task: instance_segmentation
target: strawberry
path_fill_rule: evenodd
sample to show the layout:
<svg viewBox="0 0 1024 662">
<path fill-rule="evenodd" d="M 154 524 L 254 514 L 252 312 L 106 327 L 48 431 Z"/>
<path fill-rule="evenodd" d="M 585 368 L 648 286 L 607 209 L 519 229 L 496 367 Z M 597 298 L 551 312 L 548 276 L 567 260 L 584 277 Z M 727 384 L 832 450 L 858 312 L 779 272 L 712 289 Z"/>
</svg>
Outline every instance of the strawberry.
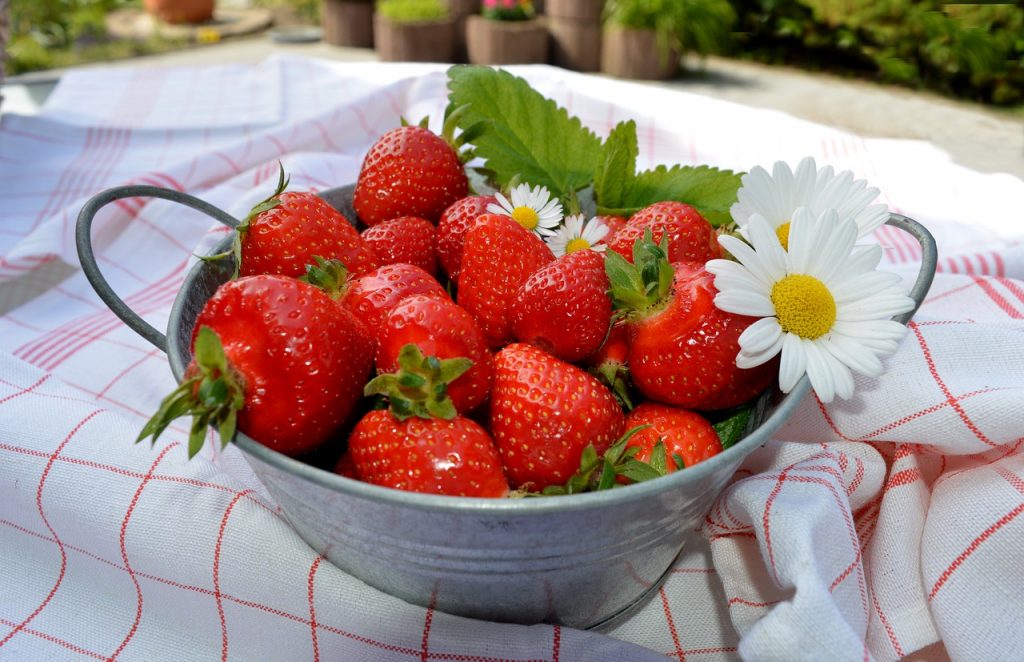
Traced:
<svg viewBox="0 0 1024 662">
<path fill-rule="evenodd" d="M 510 489 L 502 471 L 500 457 L 489 435 L 479 424 L 458 414 L 444 387 L 468 369 L 472 363 L 466 358 L 439 360 L 435 357 L 426 357 L 413 345 L 408 345 L 401 351 L 399 372 L 380 375 L 365 386 L 365 393 L 387 395 L 390 400 L 390 409 L 370 411 L 356 424 L 348 441 L 352 467 L 358 479 L 375 484 L 415 492 L 478 497 L 505 497 Z"/>
<path fill-rule="evenodd" d="M 416 295 L 406 298 L 389 312 L 380 331 L 376 362 L 378 373 L 397 372 L 402 348 L 409 344 L 418 347 L 423 354 L 443 359 L 465 357 L 472 361 L 472 368 L 448 385 L 448 394 L 459 414 L 467 414 L 487 399 L 490 391 L 492 376 L 491 356 L 485 339 L 471 315 L 446 297 L 435 295 Z"/>
<path fill-rule="evenodd" d="M 525 229 L 509 217 L 484 213 L 466 235 L 458 283 L 457 302 L 476 319 L 492 348 L 500 347 L 513 339 L 511 324 L 511 307 L 518 289 L 532 273 L 554 259 L 552 252 L 538 236 Z"/>
<path fill-rule="evenodd" d="M 528 485 L 537 490 L 566 482 L 579 466 L 584 449 L 591 445 L 600 454 L 622 433 L 624 416 L 611 392 L 585 371 L 530 345 L 514 342 L 496 354 L 494 360 L 494 384 L 492 388 L 490 410 L 490 428 L 502 457 L 507 476 L 514 487 Z"/>
<path fill-rule="evenodd" d="M 642 237 L 647 230 L 651 230 L 653 242 L 658 243 L 667 236 L 669 240 L 668 258 L 670 262 L 687 261 L 705 262 L 710 259 L 722 257 L 722 251 L 717 241 L 717 234 L 708 221 L 692 206 L 679 202 L 668 201 L 653 204 L 635 213 L 621 230 L 615 233 L 609 243 L 609 248 L 632 262 L 635 242 Z"/>
<path fill-rule="evenodd" d="M 362 387 L 373 365 L 372 351 L 362 324 L 314 285 L 273 274 L 239 278 L 222 285 L 206 303 L 197 318 L 192 340 L 194 355 L 181 386 L 164 400 L 160 409 L 142 430 L 139 439 L 151 436 L 155 439 L 173 419 L 190 413 L 193 419 L 189 447 L 190 458 L 202 447 L 208 425 L 219 427 L 222 446 L 232 439 L 236 428 L 271 448 L 287 455 L 304 454 L 325 442 L 345 420 L 362 395 Z"/>
<path fill-rule="evenodd" d="M 418 266 L 431 275 L 435 275 L 437 271 L 437 255 L 435 245 L 436 227 L 427 220 L 412 216 L 403 216 L 380 223 L 363 231 L 361 235 L 366 243 L 377 256 L 381 265 L 404 263 Z"/>
<path fill-rule="evenodd" d="M 608 237 L 609 239 L 613 238 L 618 231 L 625 227 L 627 223 L 627 219 L 621 216 L 615 215 L 599 215 L 594 217 L 597 220 L 606 225 L 609 229 Z"/>
<path fill-rule="evenodd" d="M 589 371 L 593 374 L 604 384 L 610 388 L 617 399 L 624 408 L 628 410 L 633 407 L 628 364 L 627 364 L 629 349 L 627 325 L 621 321 L 613 324 L 604 342 L 596 352 L 586 358 L 585 363 Z"/>
<path fill-rule="evenodd" d="M 646 402 L 639 405 L 627 415 L 625 426 L 630 429 L 640 426 L 649 426 L 637 432 L 627 443 L 627 448 L 635 446 L 638 450 L 633 457 L 638 461 L 659 465 L 663 464 L 668 474 L 679 468 L 690 467 L 723 451 L 722 444 L 716 431 L 704 417 L 692 411 L 652 402 Z M 655 448 L 660 443 L 663 447 L 664 457 L 655 459 Z"/>
<path fill-rule="evenodd" d="M 563 256 L 535 271 L 518 290 L 512 305 L 511 324 L 514 335 L 520 341 L 530 343 L 568 362 L 578 361 L 595 352 L 601 345 L 608 333 L 612 312 L 611 301 L 607 294 L 608 280 L 604 270 L 604 257 L 594 250 L 579 250 Z"/>
<path fill-rule="evenodd" d="M 462 198 L 451 205 L 443 212 L 437 227 L 437 254 L 442 268 L 453 282 L 457 282 L 462 256 L 465 235 L 474 224 L 480 215 L 486 213 L 488 204 L 497 204 L 496 198 L 492 195 L 470 196 Z"/>
<path fill-rule="evenodd" d="M 354 210 L 364 223 L 371 226 L 403 215 L 412 215 L 436 222 L 447 207 L 467 194 L 468 182 L 460 156 L 445 139 L 420 126 L 403 126 L 388 131 L 371 146 L 363 161 L 354 191 Z"/>
<path fill-rule="evenodd" d="M 312 263 L 314 256 L 342 261 L 353 275 L 357 276 L 376 268 L 379 260 L 346 217 L 312 192 L 285 192 L 288 183 L 282 168 L 276 190 L 269 198 L 257 205 L 236 229 L 235 255 L 240 275 L 275 274 L 299 278 L 305 271 L 306 265 Z"/>
<path fill-rule="evenodd" d="M 697 263 L 678 262 L 670 264 L 666 256 L 668 239 L 664 237 L 660 246 L 651 242 L 649 230 L 633 249 L 637 264 L 633 266 L 617 253 L 609 251 L 606 257 L 606 268 L 611 285 L 610 293 L 616 306 L 627 317 L 629 344 L 628 364 L 634 385 L 649 399 L 687 409 L 710 410 L 729 408 L 747 401 L 765 389 L 777 373 L 777 363 L 770 362 L 749 370 L 736 367 L 739 335 L 756 319 L 720 311 L 712 302 L 716 293 L 713 276 Z"/>
</svg>

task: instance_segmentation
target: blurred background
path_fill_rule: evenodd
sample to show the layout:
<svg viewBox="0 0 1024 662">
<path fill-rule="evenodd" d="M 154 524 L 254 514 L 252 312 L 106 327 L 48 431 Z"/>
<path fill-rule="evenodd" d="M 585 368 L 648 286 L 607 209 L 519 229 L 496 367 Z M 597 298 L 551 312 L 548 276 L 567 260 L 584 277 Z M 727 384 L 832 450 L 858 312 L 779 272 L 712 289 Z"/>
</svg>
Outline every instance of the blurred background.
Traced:
<svg viewBox="0 0 1024 662">
<path fill-rule="evenodd" d="M 841 76 L 926 90 L 952 98 L 971 100 L 1024 118 L 1024 7 L 1008 3 L 953 4 L 927 0 L 427 0 L 57 0 L 0 0 L 0 43 L 6 42 L 6 76 L 183 49 L 198 49 L 208 44 L 263 35 L 282 41 L 322 41 L 340 47 L 374 49 L 379 59 L 504 64 L 540 62 L 627 78 L 661 80 L 700 75 L 702 58 L 712 55 L 837 74 Z"/>
</svg>

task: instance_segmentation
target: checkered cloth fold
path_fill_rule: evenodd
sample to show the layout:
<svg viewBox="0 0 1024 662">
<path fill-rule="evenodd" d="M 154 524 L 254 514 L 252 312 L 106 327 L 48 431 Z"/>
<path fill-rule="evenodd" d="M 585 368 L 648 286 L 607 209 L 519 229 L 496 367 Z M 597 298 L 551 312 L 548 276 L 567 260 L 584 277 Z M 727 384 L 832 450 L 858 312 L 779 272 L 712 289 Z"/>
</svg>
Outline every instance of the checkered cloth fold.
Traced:
<svg viewBox="0 0 1024 662">
<path fill-rule="evenodd" d="M 824 405 L 809 397 L 775 439 L 752 455 L 714 506 L 663 587 L 644 608 L 606 633 L 476 622 L 404 603 L 368 587 L 325 562 L 296 536 L 235 448 L 185 461 L 185 429 L 177 424 L 153 447 L 131 444 L 143 421 L 173 384 L 165 357 L 126 328 L 101 304 L 75 266 L 73 222 L 84 199 L 103 188 L 134 181 L 189 191 L 239 216 L 268 193 L 281 159 L 296 187 L 323 189 L 354 181 L 364 150 L 401 116 L 439 121 L 445 98 L 445 75 L 439 66 L 332 64 L 308 59 L 274 58 L 257 65 L 84 71 L 68 73 L 38 117 L 3 116 L 0 138 L 0 362 L 0 659 L 644 660 L 651 659 L 897 660 L 941 638 L 953 659 L 1006 659 L 1024 648 L 1024 599 L 1019 579 L 1024 550 L 1024 457 L 1020 424 L 1024 393 L 1024 226 L 1024 182 L 1010 175 L 984 175 L 963 169 L 928 143 L 866 139 L 778 114 L 672 91 L 535 67 L 514 69 L 602 135 L 621 119 L 637 119 L 642 162 L 705 163 L 742 170 L 809 155 L 864 178 L 884 192 L 883 203 L 928 225 L 940 245 L 939 273 L 928 299 L 881 379 L 860 379 L 854 400 Z M 204 217 L 160 201 L 130 199 L 105 208 L 94 227 L 99 262 L 117 292 L 158 329 L 163 327 L 187 266 L 225 232 Z M 920 248 L 900 231 L 883 228 L 872 238 L 885 246 L 885 266 L 913 279 Z M 37 289 L 40 296 L 9 309 Z"/>
</svg>

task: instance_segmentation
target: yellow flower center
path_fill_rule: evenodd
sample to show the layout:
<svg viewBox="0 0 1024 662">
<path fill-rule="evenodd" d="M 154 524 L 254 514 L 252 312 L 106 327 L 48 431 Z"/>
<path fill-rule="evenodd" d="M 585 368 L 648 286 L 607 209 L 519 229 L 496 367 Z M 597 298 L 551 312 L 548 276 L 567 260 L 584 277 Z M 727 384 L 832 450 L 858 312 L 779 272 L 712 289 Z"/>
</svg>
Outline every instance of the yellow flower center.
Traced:
<svg viewBox="0 0 1024 662">
<path fill-rule="evenodd" d="M 788 250 L 788 242 L 791 222 L 785 222 L 776 229 L 776 234 L 784 250 Z"/>
<path fill-rule="evenodd" d="M 567 242 L 565 250 L 565 254 L 569 254 L 581 250 L 585 250 L 591 248 L 590 242 L 582 238 L 576 238 Z"/>
<path fill-rule="evenodd" d="M 517 222 L 524 228 L 531 231 L 535 229 L 539 222 L 539 216 L 535 210 L 527 206 L 520 206 L 513 209 L 511 216 Z"/>
<path fill-rule="evenodd" d="M 827 333 L 832 327 L 836 318 L 836 307 L 834 299 L 826 285 L 813 276 L 801 274 L 787 276 L 774 285 L 770 295 L 780 326 L 784 332 L 792 333 L 804 338 L 813 340 Z"/>
</svg>

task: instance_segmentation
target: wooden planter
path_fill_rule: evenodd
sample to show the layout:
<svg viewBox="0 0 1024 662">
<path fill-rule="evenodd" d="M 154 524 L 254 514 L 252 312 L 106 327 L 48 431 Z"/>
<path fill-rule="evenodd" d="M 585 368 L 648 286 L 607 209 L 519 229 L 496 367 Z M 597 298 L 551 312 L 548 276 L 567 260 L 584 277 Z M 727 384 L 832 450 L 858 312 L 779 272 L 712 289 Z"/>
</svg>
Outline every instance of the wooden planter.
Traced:
<svg viewBox="0 0 1024 662">
<path fill-rule="evenodd" d="M 462 62 L 468 61 L 468 56 L 466 40 L 466 23 L 469 16 L 476 14 L 480 11 L 480 0 L 447 0 L 447 4 L 449 15 L 456 21 L 456 55 L 457 61 Z"/>
<path fill-rule="evenodd" d="M 614 77 L 648 80 L 661 80 L 676 77 L 680 72 L 680 54 L 674 50 L 665 58 L 660 55 L 654 30 L 627 29 L 616 26 L 606 26 L 602 42 L 601 71 Z"/>
<path fill-rule="evenodd" d="M 374 44 L 374 4 L 372 0 L 323 0 L 321 16 L 321 23 L 324 41 L 332 45 L 357 48 L 372 48 Z"/>
<path fill-rule="evenodd" d="M 547 5 L 552 63 L 558 66 L 579 71 L 591 72 L 600 70 L 602 37 L 601 16 L 604 0 L 548 0 Z"/>
<path fill-rule="evenodd" d="M 467 19 L 466 36 L 469 61 L 474 64 L 487 65 L 514 64 L 535 64 L 547 62 L 549 49 L 547 26 L 543 18 L 537 18 L 525 21 L 502 21 L 483 18 L 482 16 L 471 16 Z"/>
<path fill-rule="evenodd" d="M 212 19 L 214 11 L 215 0 L 143 0 L 143 7 L 147 13 L 168 24 L 191 23 L 201 23 Z"/>
<path fill-rule="evenodd" d="M 381 60 L 387 62 L 440 62 L 449 63 L 455 60 L 456 45 L 455 38 L 455 20 L 450 18 L 439 21 L 417 22 L 394 22 L 377 13 L 374 17 L 374 37 L 376 50 Z"/>
</svg>

